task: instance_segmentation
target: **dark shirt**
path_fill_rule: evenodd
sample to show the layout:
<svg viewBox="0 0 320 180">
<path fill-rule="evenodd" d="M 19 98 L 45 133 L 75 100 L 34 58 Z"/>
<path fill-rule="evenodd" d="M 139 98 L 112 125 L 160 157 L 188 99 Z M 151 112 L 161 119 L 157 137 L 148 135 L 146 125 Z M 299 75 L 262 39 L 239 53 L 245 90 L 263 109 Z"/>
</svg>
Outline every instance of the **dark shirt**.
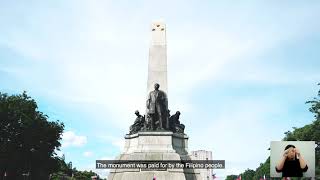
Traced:
<svg viewBox="0 0 320 180">
<path fill-rule="evenodd" d="M 293 160 L 286 160 L 285 162 L 282 170 L 278 170 L 276 166 L 276 170 L 279 174 L 279 172 L 282 172 L 282 177 L 301 177 L 303 176 L 303 172 L 306 172 L 308 170 L 308 166 L 307 165 L 302 169 L 301 169 L 299 160 L 297 159 Z"/>
</svg>

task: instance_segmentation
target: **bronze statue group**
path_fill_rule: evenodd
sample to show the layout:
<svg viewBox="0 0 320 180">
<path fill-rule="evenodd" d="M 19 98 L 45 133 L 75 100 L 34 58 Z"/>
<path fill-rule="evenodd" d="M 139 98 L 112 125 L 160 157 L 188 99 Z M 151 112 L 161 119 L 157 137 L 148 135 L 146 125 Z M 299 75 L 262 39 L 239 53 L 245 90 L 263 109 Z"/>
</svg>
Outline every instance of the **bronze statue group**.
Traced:
<svg viewBox="0 0 320 180">
<path fill-rule="evenodd" d="M 130 130 L 129 134 L 134 134 L 140 131 L 171 131 L 175 133 L 179 133 L 184 134 L 185 126 L 179 122 L 180 113 L 178 110 L 172 117 L 168 108 L 168 99 L 166 93 L 163 91 L 159 90 L 160 85 L 157 82 L 154 86 L 154 90 L 149 93 L 146 103 L 146 115 L 142 116 L 137 109 L 135 112 L 136 118 L 134 124 L 130 126 Z"/>
</svg>

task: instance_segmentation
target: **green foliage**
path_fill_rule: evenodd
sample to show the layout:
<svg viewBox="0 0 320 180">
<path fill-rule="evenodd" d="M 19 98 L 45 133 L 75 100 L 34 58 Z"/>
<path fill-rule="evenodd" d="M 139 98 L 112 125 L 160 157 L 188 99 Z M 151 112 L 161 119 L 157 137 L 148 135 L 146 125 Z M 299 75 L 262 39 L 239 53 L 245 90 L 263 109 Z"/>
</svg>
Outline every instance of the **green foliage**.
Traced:
<svg viewBox="0 0 320 180">
<path fill-rule="evenodd" d="M 58 180 L 64 179 L 67 180 L 86 180 L 91 179 L 91 176 L 97 176 L 97 174 L 91 171 L 79 171 L 72 167 L 72 162 L 66 163 L 64 157 L 57 157 L 54 150 L 59 150 L 61 137 L 64 128 L 64 124 L 57 121 L 48 121 L 48 116 L 37 110 L 38 106 L 34 99 L 28 96 L 26 92 L 18 95 L 9 95 L 0 92 L 0 176 L 1 178 L 5 171 L 9 179 L 24 179 L 23 174 L 29 174 L 29 179 L 47 179 Z"/>
<path fill-rule="evenodd" d="M 71 169 L 69 170 L 71 170 L 71 174 L 66 174 L 68 173 L 63 172 L 63 170 L 60 171 L 52 174 L 51 176 L 51 180 L 59 180 L 63 179 L 68 180 L 86 180 L 91 179 L 92 176 L 96 176 L 99 177 L 95 172 L 91 171 L 79 171 L 75 168 Z"/>
<path fill-rule="evenodd" d="M 256 170 L 252 179 L 259 179 L 265 176 L 267 178 L 269 178 L 270 174 L 270 157 L 268 157 L 268 158 L 265 162 L 260 164 L 260 165 Z"/>
<path fill-rule="evenodd" d="M 30 173 L 30 179 L 48 179 L 48 175 L 58 169 L 58 159 L 55 155 L 55 149 L 59 150 L 61 137 L 64 127 L 63 123 L 52 121 L 48 121 L 48 116 L 37 110 L 38 107 L 35 101 L 24 92 L 22 94 L 9 96 L 6 94 L 0 92 L 0 174 L 6 173 L 11 176 L 22 179 L 21 175 L 24 173 Z"/>
<path fill-rule="evenodd" d="M 236 175 L 228 175 L 226 178 L 226 180 L 233 180 L 237 179 L 238 176 Z"/>
<path fill-rule="evenodd" d="M 59 166 L 58 171 L 52 174 L 50 179 L 53 180 L 59 180 L 63 179 L 68 180 L 86 180 L 91 179 L 92 176 L 98 176 L 95 172 L 89 171 L 80 171 L 75 168 L 72 168 L 72 164 L 71 162 L 67 163 L 65 161 L 64 154 L 58 161 Z"/>
<path fill-rule="evenodd" d="M 92 176 L 96 176 L 97 174 L 91 171 L 78 171 L 74 174 L 74 178 L 77 180 L 86 180 L 91 179 Z"/>
<path fill-rule="evenodd" d="M 65 176 L 71 177 L 73 173 L 77 170 L 75 169 L 76 168 L 72 169 L 72 164 L 71 162 L 67 163 L 65 161 L 65 156 L 63 155 L 62 157 L 58 159 L 58 165 L 59 167 L 57 172 L 53 173 L 51 177 L 67 177 Z"/>
<path fill-rule="evenodd" d="M 311 107 L 309 109 L 310 112 L 314 113 L 314 116 L 316 120 L 319 120 L 320 118 L 320 98 L 319 100 L 320 96 L 320 89 L 318 92 L 318 97 L 315 97 L 313 100 L 305 102 L 311 104 Z M 320 84 L 320 83 L 318 84 L 319 86 Z"/>
<path fill-rule="evenodd" d="M 248 170 L 245 170 L 245 172 L 240 174 L 242 179 L 253 179 L 254 175 L 255 175 L 255 171 L 250 169 L 246 169 Z"/>
<path fill-rule="evenodd" d="M 73 178 L 69 176 L 68 175 L 61 172 L 56 172 L 58 173 L 54 173 L 50 176 L 50 180 L 62 180 L 60 179 L 67 180 L 73 180 Z"/>
<path fill-rule="evenodd" d="M 294 127 L 294 132 L 288 131 L 284 134 L 286 135 L 283 140 L 286 141 L 292 140 L 303 141 L 314 141 L 316 142 L 315 155 L 316 159 L 315 161 L 316 167 L 315 172 L 316 170 L 316 176 L 320 178 L 320 99 L 319 101 L 320 95 L 320 91 L 319 89 L 318 95 L 319 96 L 313 99 L 315 100 L 305 102 L 312 105 L 311 106 L 308 110 L 314 114 L 315 120 L 310 124 L 303 126 L 305 127 L 298 128 Z"/>
</svg>

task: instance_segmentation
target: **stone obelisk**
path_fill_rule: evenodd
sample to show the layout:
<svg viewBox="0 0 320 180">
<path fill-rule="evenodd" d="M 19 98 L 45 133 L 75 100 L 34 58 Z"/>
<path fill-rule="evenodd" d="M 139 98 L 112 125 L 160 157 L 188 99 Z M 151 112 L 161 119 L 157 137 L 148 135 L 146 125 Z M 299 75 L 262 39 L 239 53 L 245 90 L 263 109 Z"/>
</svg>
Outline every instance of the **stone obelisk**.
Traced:
<svg viewBox="0 0 320 180">
<path fill-rule="evenodd" d="M 151 34 L 151 39 L 149 51 L 148 75 L 147 90 L 147 95 L 150 91 L 154 90 L 154 84 L 156 83 L 160 84 L 160 89 L 166 93 L 167 94 L 168 94 L 167 83 L 167 52 L 166 31 L 166 26 L 164 22 L 160 20 L 156 21 L 153 21 L 150 28 Z"/>
</svg>

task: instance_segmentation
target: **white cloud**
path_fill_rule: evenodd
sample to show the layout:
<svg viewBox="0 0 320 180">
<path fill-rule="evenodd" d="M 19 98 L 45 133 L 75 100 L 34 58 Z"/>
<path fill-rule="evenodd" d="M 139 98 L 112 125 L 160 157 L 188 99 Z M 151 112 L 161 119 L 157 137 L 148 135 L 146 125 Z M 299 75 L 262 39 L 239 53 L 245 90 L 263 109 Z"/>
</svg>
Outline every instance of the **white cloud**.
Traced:
<svg viewBox="0 0 320 180">
<path fill-rule="evenodd" d="M 108 135 L 97 135 L 97 139 L 98 138 L 103 141 L 109 143 L 111 143 L 114 147 L 118 148 L 118 149 L 120 153 L 123 149 L 125 144 L 125 139 L 121 137 L 120 139 L 120 137 L 116 137 Z"/>
<path fill-rule="evenodd" d="M 91 151 L 87 151 L 83 153 L 83 156 L 87 157 L 91 157 L 93 154 Z"/>
<path fill-rule="evenodd" d="M 87 142 L 87 137 L 85 136 L 77 135 L 72 131 L 67 131 L 63 133 L 62 138 L 62 146 L 63 148 L 75 146 L 76 147 L 82 146 L 86 144 Z"/>
<path fill-rule="evenodd" d="M 115 157 L 103 156 L 98 159 L 100 160 L 113 160 L 114 158 Z"/>
</svg>

